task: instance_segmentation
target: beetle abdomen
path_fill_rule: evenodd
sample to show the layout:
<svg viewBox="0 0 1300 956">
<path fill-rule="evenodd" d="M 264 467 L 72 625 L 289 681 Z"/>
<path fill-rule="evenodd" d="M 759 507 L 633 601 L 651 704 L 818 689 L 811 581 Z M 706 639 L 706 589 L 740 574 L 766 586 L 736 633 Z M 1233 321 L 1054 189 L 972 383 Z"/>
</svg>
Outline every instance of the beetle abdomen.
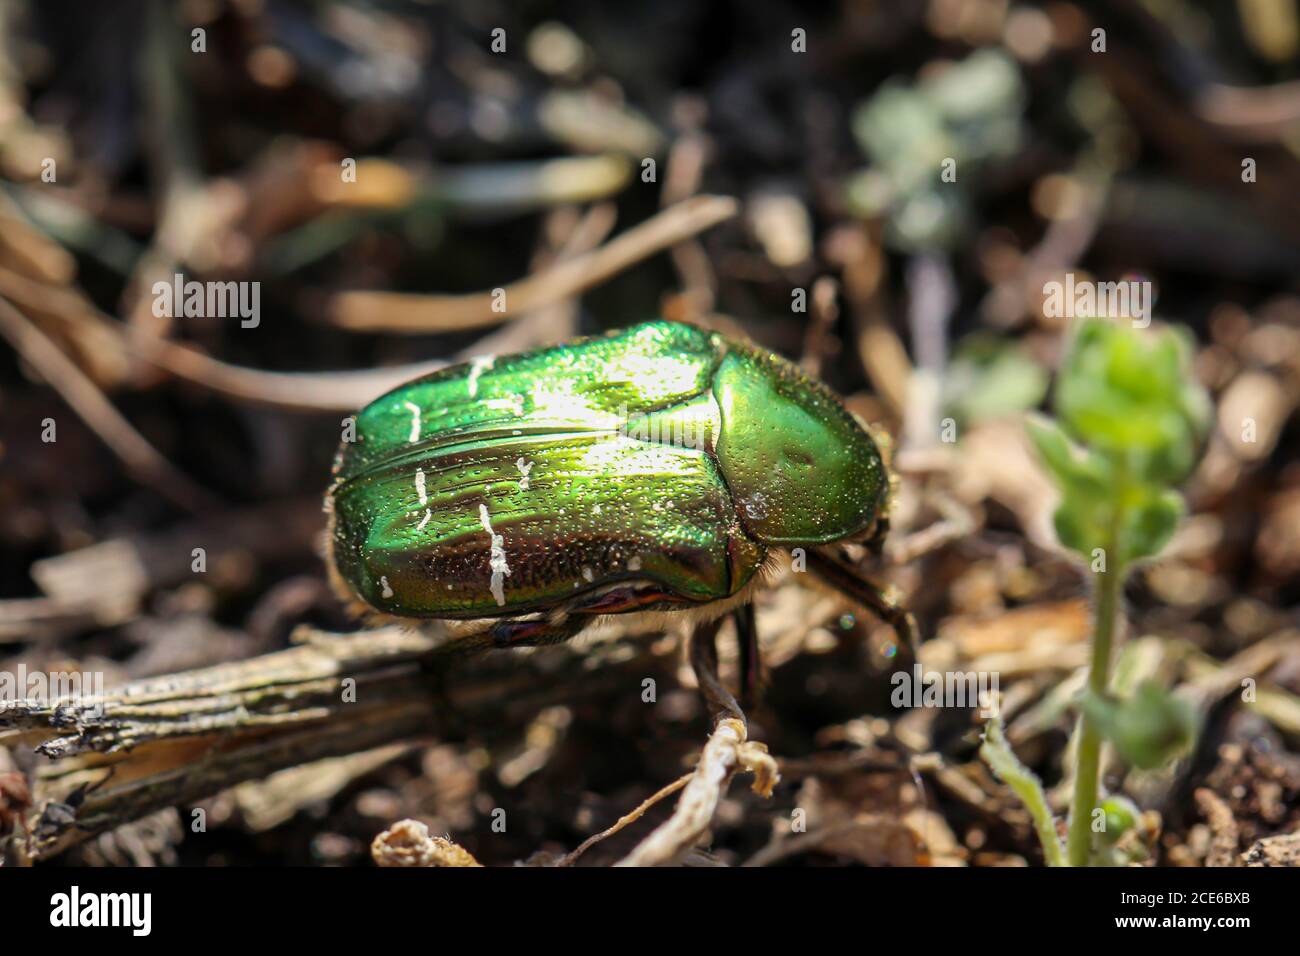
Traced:
<svg viewBox="0 0 1300 956">
<path fill-rule="evenodd" d="M 714 338 L 694 328 L 653 322 L 614 336 L 450 369 L 405 385 L 375 401 L 357 416 L 357 440 L 340 448 L 331 492 L 333 561 L 348 587 L 372 607 L 400 616 L 471 617 L 517 614 L 553 607 L 582 594 L 621 581 L 649 581 L 685 604 L 713 601 L 739 591 L 763 557 L 763 550 L 745 537 L 711 451 L 719 421 L 710 383 L 723 351 Z"/>
<path fill-rule="evenodd" d="M 648 580 L 661 584 L 688 601 L 708 601 L 731 593 L 726 544 L 736 530 L 731 502 L 707 454 L 608 434 L 538 436 L 471 449 L 465 448 L 375 471 L 343 484 L 334 495 L 334 553 L 339 569 L 366 602 L 382 610 L 413 616 L 473 617 L 524 611 L 554 605 L 595 586 L 622 580 Z"/>
</svg>

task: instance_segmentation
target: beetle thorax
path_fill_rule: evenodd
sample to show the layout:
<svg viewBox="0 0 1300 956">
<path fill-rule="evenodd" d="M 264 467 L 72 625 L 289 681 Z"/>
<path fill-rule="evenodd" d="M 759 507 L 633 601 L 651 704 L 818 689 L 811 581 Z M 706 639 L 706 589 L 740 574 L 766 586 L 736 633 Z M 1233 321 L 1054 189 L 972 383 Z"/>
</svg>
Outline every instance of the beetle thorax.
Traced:
<svg viewBox="0 0 1300 956">
<path fill-rule="evenodd" d="M 831 392 L 780 358 L 755 351 L 737 349 L 724 358 L 713 380 L 722 421 L 716 456 L 737 508 L 737 517 L 754 540 L 773 545 L 818 544 L 852 537 L 871 527 L 883 504 L 887 485 L 883 463 L 872 439 Z"/>
</svg>

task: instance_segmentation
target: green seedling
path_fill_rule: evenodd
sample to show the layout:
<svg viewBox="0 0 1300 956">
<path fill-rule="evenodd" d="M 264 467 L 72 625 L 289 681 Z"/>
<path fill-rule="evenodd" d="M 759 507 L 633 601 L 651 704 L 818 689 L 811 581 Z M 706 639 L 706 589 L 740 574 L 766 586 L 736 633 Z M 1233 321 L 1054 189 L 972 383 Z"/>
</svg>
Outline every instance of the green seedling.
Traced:
<svg viewBox="0 0 1300 956">
<path fill-rule="evenodd" d="M 1083 557 L 1094 577 L 1094 623 L 1089 676 L 1076 731 L 1074 786 L 1064 853 L 1036 778 L 1018 762 L 995 725 L 989 729 L 982 752 L 994 770 L 1020 794 L 1033 815 L 1048 862 L 1080 866 L 1104 859 L 1094 822 L 1097 807 L 1102 742 L 1109 739 L 1127 762 L 1142 769 L 1164 765 L 1191 746 L 1196 722 L 1187 704 L 1156 684 L 1145 683 L 1122 701 L 1111 694 L 1109 685 L 1112 648 L 1119 629 L 1124 578 L 1137 562 L 1156 556 L 1168 542 L 1185 510 L 1175 486 L 1189 475 L 1197 462 L 1212 413 L 1208 397 L 1191 375 L 1189 342 L 1178 330 L 1140 331 L 1109 320 L 1091 319 L 1079 323 L 1057 379 L 1054 396 L 1055 420 L 1035 416 L 1028 424 L 1029 436 L 1062 496 L 1053 521 L 1062 545 Z"/>
</svg>

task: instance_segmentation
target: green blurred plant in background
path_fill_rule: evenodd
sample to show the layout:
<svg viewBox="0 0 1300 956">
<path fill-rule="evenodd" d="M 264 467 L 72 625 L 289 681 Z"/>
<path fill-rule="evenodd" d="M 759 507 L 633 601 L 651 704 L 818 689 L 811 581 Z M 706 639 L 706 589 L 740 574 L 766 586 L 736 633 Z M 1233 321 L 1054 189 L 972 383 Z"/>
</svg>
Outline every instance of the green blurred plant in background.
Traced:
<svg viewBox="0 0 1300 956">
<path fill-rule="evenodd" d="M 886 218 L 885 238 L 893 248 L 910 253 L 952 247 L 967 234 L 972 218 L 966 184 L 978 181 L 974 174 L 985 161 L 1012 156 L 1020 149 L 1026 92 L 1017 64 L 1001 52 L 984 49 L 913 85 L 894 78 L 882 86 L 855 114 L 852 127 L 856 139 L 873 164 L 848 182 L 849 203 L 857 214 L 870 218 Z"/>
<path fill-rule="evenodd" d="M 1155 683 L 1143 683 L 1122 699 L 1109 692 L 1112 649 L 1119 627 L 1124 579 L 1134 563 L 1157 555 L 1169 541 L 1186 508 L 1175 486 L 1190 475 L 1198 460 L 1211 417 L 1210 400 L 1191 373 L 1191 344 L 1181 329 L 1138 330 L 1112 320 L 1090 319 L 1079 322 L 1059 373 L 1053 399 L 1056 420 L 1034 415 L 1028 423 L 1029 435 L 1062 496 L 1053 520 L 1061 544 L 1082 556 L 1095 576 L 1093 639 L 1089 677 L 1074 738 L 1074 787 L 1064 852 L 1038 779 L 1013 756 L 996 717 L 986 734 L 982 755 L 1030 808 L 1048 863 L 1075 865 L 1117 861 L 1110 851 L 1122 830 L 1133 826 L 1137 815 L 1098 801 L 1102 741 L 1110 741 L 1124 760 L 1142 769 L 1160 767 L 1190 748 L 1196 733 L 1196 718 L 1188 704 Z"/>
</svg>

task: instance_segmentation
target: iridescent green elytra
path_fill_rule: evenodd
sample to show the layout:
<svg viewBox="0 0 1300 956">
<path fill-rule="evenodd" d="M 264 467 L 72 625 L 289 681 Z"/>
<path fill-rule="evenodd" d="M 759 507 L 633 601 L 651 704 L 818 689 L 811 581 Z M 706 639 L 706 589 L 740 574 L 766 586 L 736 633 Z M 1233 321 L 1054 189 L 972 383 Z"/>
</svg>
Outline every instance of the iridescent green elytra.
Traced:
<svg viewBox="0 0 1300 956">
<path fill-rule="evenodd" d="M 356 418 L 355 441 L 341 444 L 327 501 L 334 577 L 349 595 L 388 615 L 424 618 L 500 618 L 492 637 L 499 642 L 560 640 L 578 628 L 553 626 L 567 616 L 690 608 L 737 598 L 773 549 L 861 538 L 872 532 L 883 510 L 889 482 L 877 445 L 831 390 L 776 355 L 685 325 L 655 320 L 600 338 L 452 367 L 400 386 L 363 409 Z"/>
</svg>

